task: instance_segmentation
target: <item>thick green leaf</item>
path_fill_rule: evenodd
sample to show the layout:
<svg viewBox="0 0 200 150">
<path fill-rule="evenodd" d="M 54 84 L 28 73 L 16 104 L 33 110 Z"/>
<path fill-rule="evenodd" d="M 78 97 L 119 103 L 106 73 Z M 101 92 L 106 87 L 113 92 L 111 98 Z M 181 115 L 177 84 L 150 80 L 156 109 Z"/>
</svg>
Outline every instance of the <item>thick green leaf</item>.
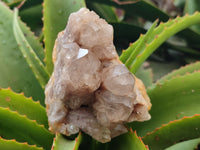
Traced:
<svg viewBox="0 0 200 150">
<path fill-rule="evenodd" d="M 20 9 L 24 9 L 28 8 L 33 7 L 39 4 L 42 4 L 43 0 L 25 0 L 24 4 L 22 5 Z M 23 0 L 2 0 L 7 2 L 5 3 L 11 8 L 13 8 L 19 5 L 20 5 L 21 2 L 22 4 Z"/>
<path fill-rule="evenodd" d="M 80 132 L 78 136 L 78 137 L 73 140 L 65 139 L 67 138 L 61 135 L 62 134 L 57 134 L 55 139 L 54 140 L 53 147 L 52 145 L 52 150 L 78 150 L 80 144 L 82 139 L 82 136 Z"/>
<path fill-rule="evenodd" d="M 14 34 L 12 29 L 13 13 L 9 10 L 10 9 L 1 2 L 0 3 L 0 71 L 1 69 L 0 78 L 0 87 L 1 87 L 5 88 L 10 87 L 16 92 L 24 92 L 27 97 L 28 97 L 32 96 L 34 100 L 38 100 L 39 99 L 42 104 L 44 104 L 43 99 L 44 101 L 44 93 L 39 83 L 32 72 L 21 53 L 17 43 L 14 37 Z M 38 47 L 42 46 L 38 44 L 36 44 L 37 40 L 26 26 L 21 22 L 20 25 L 22 29 L 24 34 L 27 38 L 28 41 L 33 48 L 35 52 L 38 56 L 39 57 L 40 50 Z"/>
<path fill-rule="evenodd" d="M 102 143 L 96 141 L 90 137 L 84 134 L 83 135 L 83 141 L 81 143 L 80 148 L 79 150 L 91 149 L 92 150 L 148 150 L 148 147 L 145 145 L 144 144 L 140 137 L 137 136 L 136 131 L 134 133 L 131 129 L 130 131 L 124 134 L 112 139 L 111 142 L 106 143 L 102 144 Z"/>
<path fill-rule="evenodd" d="M 166 42 L 165 45 L 168 49 L 175 50 L 185 53 L 186 55 L 190 54 L 188 55 L 193 56 L 199 58 L 200 56 L 200 52 L 199 52 L 197 48 L 197 50 L 188 46 L 178 46 L 178 44 L 172 44 L 168 42 Z"/>
<path fill-rule="evenodd" d="M 17 111 L 20 115 L 25 115 L 31 120 L 36 120 L 38 124 L 43 125 L 47 128 L 48 128 L 48 120 L 46 115 L 45 108 L 41 106 L 39 102 L 35 102 L 31 99 L 33 98 L 26 98 L 23 94 L 19 94 L 15 93 L 9 89 L 0 89 L 0 107 L 8 108 L 13 111 Z"/>
<path fill-rule="evenodd" d="M 169 16 L 161 10 L 156 7 L 150 3 L 144 0 L 132 0 L 128 0 L 128 2 L 123 2 L 122 0 L 120 4 L 120 0 L 86 0 L 89 2 L 96 2 L 106 4 L 117 7 L 124 9 L 125 11 L 131 15 L 137 15 L 142 17 L 148 20 L 154 21 L 155 20 L 158 18 L 162 21 L 167 21 L 169 18 Z"/>
<path fill-rule="evenodd" d="M 174 5 L 179 8 L 183 8 L 185 4 L 185 1 L 187 0 L 174 0 Z"/>
<path fill-rule="evenodd" d="M 53 0 L 55 1 L 49 0 L 44 0 L 44 33 L 46 54 L 45 55 L 45 60 L 46 66 L 49 72 L 51 73 L 53 70 L 52 54 L 53 48 L 57 34 L 65 28 L 67 23 L 68 18 L 70 14 L 71 13 L 77 11 L 82 7 L 85 7 L 85 1 L 83 0 Z"/>
<path fill-rule="evenodd" d="M 181 142 L 172 146 L 169 147 L 164 150 L 197 150 L 197 148 L 200 143 L 200 139 L 198 138 L 196 139 L 189 140 L 182 142 Z"/>
<path fill-rule="evenodd" d="M 142 80 L 145 86 L 148 87 L 151 85 L 152 85 L 153 80 L 153 76 L 152 69 L 148 68 L 149 69 L 145 69 L 142 65 L 142 67 L 140 67 L 135 75 L 137 77 Z"/>
<path fill-rule="evenodd" d="M 29 66 L 32 70 L 34 74 L 38 80 L 43 89 L 44 89 L 49 79 L 49 75 L 44 65 L 37 56 L 37 55 L 32 48 L 26 39 L 19 25 L 18 20 L 18 11 L 19 10 L 15 9 L 13 21 L 13 30 L 15 38 L 23 55 Z"/>
<path fill-rule="evenodd" d="M 98 2 L 99 3 L 106 4 L 124 9 L 126 13 L 127 13 L 134 18 L 137 16 L 140 16 L 147 20 L 154 21 L 155 21 L 158 17 L 160 21 L 167 21 L 170 17 L 165 13 L 161 10 L 150 3 L 144 0 L 133 0 L 123 1 L 125 2 L 118 0 L 87 0 L 88 3 Z M 179 35 L 187 40 L 191 46 L 199 48 L 200 47 L 199 42 L 200 35 L 196 33 L 189 29 L 185 29 L 185 30 L 180 32 Z M 129 34 L 128 32 L 125 33 Z M 133 39 L 132 42 L 134 41 Z M 184 0 L 180 0 L 182 1 Z M 190 0 L 192 1 L 194 0 Z M 191 38 L 192 37 L 194 38 Z"/>
<path fill-rule="evenodd" d="M 12 8 L 20 4 L 23 0 L 1 0 L 7 4 L 5 5 L 7 5 L 11 8 Z"/>
<path fill-rule="evenodd" d="M 187 14 L 187 13 L 191 15 L 192 14 L 196 12 L 194 11 L 200 11 L 200 1 L 198 0 L 186 0 L 184 11 L 185 14 Z M 199 34 L 200 34 L 200 25 L 194 25 L 190 27 L 191 29 Z"/>
<path fill-rule="evenodd" d="M 186 74 L 187 73 L 192 73 L 192 72 L 200 70 L 200 62 L 195 62 L 197 63 L 193 63 L 180 68 L 180 69 L 175 70 L 162 78 L 157 82 L 160 83 L 161 83 L 165 81 L 166 80 L 168 80 L 176 76 L 182 76 Z"/>
<path fill-rule="evenodd" d="M 134 43 L 125 51 L 124 50 L 121 56 L 120 55 L 120 60 L 125 63 L 126 66 L 129 67 L 130 67 L 130 66 L 143 51 L 144 53 L 144 45 L 146 45 L 148 39 L 152 38 L 151 35 L 154 30 L 156 26 L 158 21 L 155 21 L 151 27 L 147 32 L 145 36 L 144 36 L 141 34 L 140 38 Z M 134 71 L 133 73 L 135 73 Z"/>
<path fill-rule="evenodd" d="M 118 19 L 115 12 L 113 7 L 103 4 L 95 3 L 87 3 L 87 7 L 90 9 L 91 9 L 97 13 L 101 18 L 103 18 L 108 22 L 118 22 Z"/>
<path fill-rule="evenodd" d="M 25 24 L 19 19 L 18 21 L 21 29 L 23 33 L 26 38 L 26 39 L 33 49 L 37 56 L 40 60 L 43 64 L 44 62 L 43 63 L 44 56 L 44 50 L 42 45 L 39 41 L 39 39 L 35 36 L 33 32 L 31 32 L 29 27 L 25 26 Z M 13 15 L 12 17 L 12 22 L 13 20 Z"/>
<path fill-rule="evenodd" d="M 150 132 L 156 129 L 155 128 L 159 127 L 163 124 L 165 124 L 172 120 L 178 119 L 183 117 L 186 116 L 191 116 L 197 113 L 200 113 L 199 106 L 200 108 L 200 100 L 199 102 L 200 96 L 200 72 L 196 72 L 194 73 L 185 75 L 185 76 L 176 77 L 164 82 L 159 84 L 155 84 L 149 88 L 147 92 L 151 100 L 152 106 L 152 110 L 151 108 L 150 113 L 152 117 L 150 121 L 142 122 L 134 122 L 130 124 L 129 125 L 134 128 L 133 129 L 137 131 L 137 133 L 141 136 L 143 136 L 149 132 Z"/>
<path fill-rule="evenodd" d="M 8 140 L 0 138 L 0 148 L 3 150 L 42 150 L 44 149 L 35 146 L 29 145 L 25 143 L 21 143 L 17 142 L 14 140 Z"/>
<path fill-rule="evenodd" d="M 113 26 L 114 30 L 114 40 L 116 44 L 119 44 L 119 42 L 124 43 L 129 45 L 129 43 L 134 41 L 138 39 L 140 35 L 140 34 L 144 34 L 146 31 L 146 30 L 138 26 L 130 24 L 123 22 L 109 22 L 109 24 L 111 24 Z"/>
<path fill-rule="evenodd" d="M 192 30 L 188 28 L 178 33 L 177 35 L 184 38 L 190 47 L 194 48 L 198 48 L 199 50 L 200 46 L 199 42 L 200 36 L 200 34 L 196 33 L 198 32 L 195 32 Z"/>
<path fill-rule="evenodd" d="M 184 29 L 194 24 L 196 24 L 200 22 L 200 13 L 196 13 L 193 15 L 189 16 L 187 15 L 183 17 L 178 17 L 165 23 L 161 23 L 158 27 L 154 29 L 155 25 L 155 22 L 145 36 L 142 36 L 133 44 L 125 51 L 124 51 L 120 57 L 120 58 L 126 65 L 130 70 L 134 74 L 137 70 L 146 59 L 162 44 L 171 36 Z"/>
<path fill-rule="evenodd" d="M 181 67 L 183 64 L 182 65 L 181 60 L 173 59 L 174 60 L 158 61 L 148 61 L 149 65 L 149 68 L 151 68 L 153 73 L 153 81 L 156 82 L 161 78 L 167 74 L 172 72 L 174 70 Z"/>
<path fill-rule="evenodd" d="M 148 147 L 146 147 L 140 137 L 137 136 L 136 132 L 133 132 L 132 130 L 127 133 L 116 138 L 112 139 L 112 140 L 108 145 L 108 150 L 110 149 L 113 150 L 111 149 L 118 150 L 148 150 Z"/>
<path fill-rule="evenodd" d="M 37 124 L 36 122 L 29 120 L 26 116 L 22 116 L 20 115 L 16 112 L 11 111 L 7 108 L 1 108 L 0 106 L 0 136 L 6 139 L 15 139 L 19 142 L 26 142 L 31 145 L 38 145 L 36 146 L 42 147 L 47 150 L 49 150 L 52 144 L 53 139 L 53 135 L 46 129 L 42 126 Z"/>
<path fill-rule="evenodd" d="M 32 8 L 25 9 L 21 11 L 19 11 L 19 16 L 21 17 L 22 21 L 26 22 L 27 24 L 31 29 L 33 31 L 38 35 L 40 31 L 41 32 L 43 26 L 42 17 L 42 5 L 38 5 L 34 6 L 30 7 Z"/>
<path fill-rule="evenodd" d="M 157 129 L 153 132 L 143 137 L 143 140 L 145 144 L 148 144 L 149 148 L 153 150 L 158 150 L 166 148 L 174 144 L 175 143 L 200 137 L 200 125 L 199 127 L 200 121 L 200 116 L 199 114 L 192 117 L 186 117 L 180 120 L 172 121 L 168 124 L 167 125 L 163 125 L 162 127 Z"/>
<path fill-rule="evenodd" d="M 26 0 L 21 9 L 26 9 L 37 5 L 42 4 L 43 0 Z"/>
</svg>

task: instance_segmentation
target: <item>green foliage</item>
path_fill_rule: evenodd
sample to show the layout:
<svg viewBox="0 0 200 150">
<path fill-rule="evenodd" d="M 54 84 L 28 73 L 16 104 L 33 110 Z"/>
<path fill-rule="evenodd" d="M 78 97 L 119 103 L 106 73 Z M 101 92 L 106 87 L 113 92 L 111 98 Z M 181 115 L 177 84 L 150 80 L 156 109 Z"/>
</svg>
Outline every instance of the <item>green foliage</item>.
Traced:
<svg viewBox="0 0 200 150">
<path fill-rule="evenodd" d="M 148 150 L 148 148 L 143 142 L 140 137 L 137 136 L 136 131 L 133 132 L 131 128 L 128 132 L 122 135 L 111 140 L 111 142 L 102 144 L 102 143 L 96 141 L 87 136 L 88 135 L 83 134 L 83 138 L 80 146 L 80 150 L 90 149 L 93 150 L 108 150 L 112 149 L 117 150 L 122 150 L 126 149 L 135 150 L 135 149 L 140 150 Z"/>
<path fill-rule="evenodd" d="M 165 150 L 184 150 L 182 149 L 186 150 L 190 150 L 197 149 L 200 142 L 200 139 L 198 138 L 196 139 L 190 140 L 182 142 L 181 142 L 170 147 Z"/>
<path fill-rule="evenodd" d="M 144 143 L 148 144 L 149 148 L 154 150 L 158 150 L 166 148 L 169 146 L 173 145 L 173 144 L 178 142 L 183 141 L 190 139 L 196 138 L 200 136 L 199 124 L 200 122 L 200 115 L 196 115 L 192 117 L 185 117 L 182 119 L 173 121 L 166 125 L 164 125 L 153 132 L 149 134 L 148 134 L 144 137 L 143 138 Z"/>
<path fill-rule="evenodd" d="M 184 13 L 192 14 L 196 12 L 194 11 L 200 11 L 200 1 L 196 0 L 186 0 L 185 8 L 184 9 Z M 194 25 L 190 27 L 191 29 L 199 34 L 200 32 L 200 27 L 197 23 L 196 25 Z"/>
<path fill-rule="evenodd" d="M 161 78 L 158 82 L 161 83 L 165 81 L 166 80 L 168 80 L 176 76 L 182 76 L 189 73 L 192 73 L 199 70 L 200 68 L 200 62 L 194 62 L 196 63 L 192 63 L 186 66 L 182 67 L 179 69 L 175 70 L 167 75 Z"/>
<path fill-rule="evenodd" d="M 16 112 L 10 111 L 9 108 L 0 108 L 0 119 L 1 117 L 0 131 L 1 137 L 5 138 L 6 139 L 15 139 L 20 142 L 28 142 L 28 144 L 32 145 L 36 145 L 45 149 L 50 149 L 51 145 L 48 143 L 51 143 L 53 139 L 53 135 L 46 129 L 42 126 L 37 124 L 36 121 L 32 121 L 27 118 L 26 116 L 22 116 L 20 115 Z"/>
<path fill-rule="evenodd" d="M 28 143 L 21 143 L 17 142 L 14 140 L 6 140 L 2 138 L 0 138 L 0 147 L 4 149 L 5 150 L 43 150 L 42 148 L 38 148 L 38 147 L 31 145 L 26 144 Z"/>
<path fill-rule="evenodd" d="M 60 134 L 57 134 L 54 140 L 53 147 L 52 145 L 52 150 L 73 150 L 71 149 L 76 150 L 78 150 L 80 143 L 82 139 L 82 136 L 80 132 L 79 134 L 76 138 L 75 140 L 66 139 L 65 137 Z"/>
<path fill-rule="evenodd" d="M 63 30 L 66 26 L 68 17 L 69 17 L 70 13 L 74 12 L 78 10 L 82 7 L 85 7 L 85 3 L 84 0 L 57 0 L 53 1 L 49 0 L 44 0 L 44 40 L 46 53 L 45 54 L 45 61 L 47 69 L 50 73 L 51 73 L 53 69 L 52 54 L 54 44 L 58 33 Z"/>
<path fill-rule="evenodd" d="M 43 125 L 47 128 L 48 128 L 48 122 L 45 110 L 46 109 L 42 106 L 41 106 L 39 102 L 34 102 L 32 98 L 27 98 L 22 94 L 24 93 L 20 94 L 15 93 L 9 89 L 0 89 L 0 107 L 7 108 L 8 108 L 12 111 L 16 111 L 21 115 L 25 115 L 31 120 L 35 120 L 38 124 Z"/>
<path fill-rule="evenodd" d="M 149 148 L 153 150 L 159 149 L 176 150 L 192 150 L 198 148 L 200 141 L 200 131 L 199 127 L 200 115 L 199 109 L 200 105 L 200 62 L 198 61 L 200 57 L 200 31 L 199 33 L 200 13 L 195 12 L 200 9 L 198 0 L 173 1 L 176 8 L 176 18 L 172 17 L 171 12 L 165 12 L 150 1 L 142 0 L 56 0 L 53 1 L 49 0 L 3 0 L 0 4 L 0 110 L 0 148 L 7 150 L 15 149 L 26 150 L 86 150 L 122 150 L 126 149 L 131 150 L 145 150 Z M 96 141 L 89 136 L 81 132 L 73 137 L 67 137 L 57 133 L 55 138 L 48 130 L 48 121 L 45 110 L 44 97 L 44 88 L 53 70 L 52 55 L 53 48 L 57 34 L 65 28 L 69 15 L 82 7 L 87 7 L 94 11 L 113 25 L 114 31 L 114 41 L 117 49 L 120 55 L 122 49 L 125 49 L 120 57 L 121 61 L 129 68 L 131 72 L 141 79 L 148 88 L 147 92 L 151 100 L 152 106 L 150 113 L 152 117 L 150 121 L 130 123 L 126 125 L 131 128 L 128 133 L 122 135 L 115 138 L 110 142 L 103 144 Z M 183 65 L 187 64 L 186 66 L 171 72 L 155 82 L 152 75 L 157 76 L 160 72 L 162 67 L 167 63 L 171 64 L 171 60 L 177 64 Z M 25 25 L 18 16 L 18 12 L 22 19 L 30 28 Z M 165 23 L 159 22 L 157 21 L 165 21 Z M 188 61 L 193 63 L 188 65 Z M 128 46 L 130 41 L 133 43 Z M 157 65 L 151 65 L 152 62 Z M 150 63 L 144 61 L 150 61 Z"/>
<path fill-rule="evenodd" d="M 5 6 L 1 1 L 0 3 L 0 44 L 0 67 L 1 71 L 0 76 L 0 86 L 4 88 L 10 87 L 16 92 L 23 92 L 27 97 L 32 96 L 34 100 L 40 100 L 41 104 L 44 104 L 44 94 L 42 88 L 33 73 L 19 49 L 19 47 L 15 39 L 15 37 L 12 28 L 13 14 L 9 8 Z M 20 25 L 25 35 L 27 40 L 33 48 L 35 52 L 41 59 L 43 52 L 43 50 L 41 46 L 37 40 L 27 27 L 21 22 Z"/>
<path fill-rule="evenodd" d="M 93 8 L 93 9 L 100 17 L 105 19 L 110 22 L 118 22 L 118 19 L 115 12 L 114 7 L 109 6 L 104 4 L 94 3 L 89 3 L 88 2 L 87 7 L 92 8 Z"/>
<path fill-rule="evenodd" d="M 153 21 L 159 18 L 163 21 L 167 21 L 169 18 L 169 16 L 161 10 L 156 7 L 150 3 L 144 0 L 136 1 L 138 0 L 131 0 L 133 1 L 126 0 L 128 1 L 126 4 L 126 1 L 114 0 L 87 0 L 91 3 L 95 1 L 96 2 L 105 4 L 121 8 L 125 10 L 126 12 L 127 13 L 131 15 L 136 14 L 139 16 L 141 16 L 146 19 L 149 20 Z"/>
<path fill-rule="evenodd" d="M 156 23 L 157 22 L 155 22 L 145 35 L 140 36 L 140 38 L 134 43 L 125 51 L 123 51 L 122 56 L 121 54 L 120 58 L 125 65 L 129 68 L 132 73 L 136 73 L 137 70 L 142 64 L 153 52 L 155 50 L 164 42 L 170 37 L 180 31 L 190 26 L 199 22 L 200 22 L 200 14 L 198 13 L 195 14 L 191 16 L 186 16 L 181 18 L 177 17 L 176 19 L 170 20 L 167 22 L 162 24 L 156 28 L 155 29 Z"/>
<path fill-rule="evenodd" d="M 139 135 L 143 136 L 164 124 L 168 123 L 169 121 L 179 119 L 185 116 L 191 116 L 199 112 L 200 102 L 199 103 L 200 95 L 200 88 L 199 84 L 200 80 L 200 72 L 197 72 L 193 73 L 178 77 L 175 77 L 162 83 L 158 83 L 151 86 L 148 90 L 148 94 L 150 97 L 152 105 L 152 110 L 151 108 L 150 113 L 152 117 L 150 121 L 141 123 L 139 122 L 130 124 L 138 133 Z"/>
<path fill-rule="evenodd" d="M 129 132 L 125 134 L 120 137 L 118 137 L 112 140 L 110 144 L 108 145 L 108 149 L 122 150 L 126 149 L 135 150 L 133 149 L 144 150 L 148 150 L 148 149 L 144 144 L 141 139 L 137 136 L 136 132 L 133 132 L 132 130 L 130 131 Z"/>
<path fill-rule="evenodd" d="M 47 83 L 49 79 L 49 75 L 46 70 L 42 62 L 37 56 L 36 54 L 26 39 L 22 31 L 21 30 L 17 19 L 18 13 L 17 9 L 15 9 L 13 23 L 13 29 L 15 37 L 21 51 L 29 66 L 32 70 L 35 76 L 39 82 L 42 88 L 44 89 L 44 88 Z"/>
</svg>

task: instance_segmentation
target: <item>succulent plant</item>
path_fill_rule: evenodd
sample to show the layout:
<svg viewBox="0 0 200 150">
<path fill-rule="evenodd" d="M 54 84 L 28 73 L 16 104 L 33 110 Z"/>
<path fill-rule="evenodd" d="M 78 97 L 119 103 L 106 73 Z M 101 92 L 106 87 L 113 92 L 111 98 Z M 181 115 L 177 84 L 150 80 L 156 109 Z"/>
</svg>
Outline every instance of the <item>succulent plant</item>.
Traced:
<svg viewBox="0 0 200 150">
<path fill-rule="evenodd" d="M 0 98 L 0 148 L 6 150 L 18 149 L 21 150 L 77 150 L 90 149 L 94 150 L 113 149 L 119 150 L 124 149 L 132 149 L 143 150 L 150 149 L 155 150 L 159 149 L 176 150 L 183 149 L 187 150 L 198 149 L 200 141 L 200 114 L 199 110 L 200 88 L 200 62 L 197 61 L 200 55 L 198 50 L 200 37 L 199 33 L 200 13 L 195 11 L 199 9 L 197 6 L 197 1 L 186 1 L 182 3 L 176 1 L 176 7 L 181 9 L 185 6 L 182 16 L 174 18 L 169 15 L 150 2 L 144 1 L 94 0 L 57 0 L 53 1 L 47 0 L 17 0 L 1 0 L 0 5 Z M 150 121 L 126 123 L 128 132 L 112 139 L 109 143 L 101 143 L 95 140 L 83 132 L 70 136 L 65 136 L 58 133 L 54 134 L 49 131 L 48 119 L 45 109 L 45 98 L 44 89 L 53 71 L 53 65 L 52 56 L 53 48 L 57 34 L 65 28 L 70 14 L 78 10 L 83 7 L 87 7 L 93 10 L 110 23 L 114 28 L 114 35 L 116 47 L 120 55 L 119 59 L 130 71 L 143 81 L 147 88 L 147 93 L 151 100 L 152 108 L 149 112 L 151 116 Z M 171 72 L 156 81 L 152 82 L 151 70 L 145 69 L 146 61 L 159 60 L 157 64 L 162 67 L 152 67 L 156 76 L 164 66 L 159 62 L 164 62 L 169 59 L 162 58 L 163 54 L 168 57 L 172 56 L 176 59 L 183 57 L 182 61 L 187 65 Z M 148 25 L 148 21 L 153 22 L 147 33 L 143 25 Z M 134 42 L 129 45 L 127 49 L 120 54 L 121 49 L 127 46 L 130 41 Z M 43 15 L 43 23 L 41 18 Z M 136 22 L 135 26 L 132 22 Z M 193 63 L 187 64 L 192 61 Z"/>
</svg>

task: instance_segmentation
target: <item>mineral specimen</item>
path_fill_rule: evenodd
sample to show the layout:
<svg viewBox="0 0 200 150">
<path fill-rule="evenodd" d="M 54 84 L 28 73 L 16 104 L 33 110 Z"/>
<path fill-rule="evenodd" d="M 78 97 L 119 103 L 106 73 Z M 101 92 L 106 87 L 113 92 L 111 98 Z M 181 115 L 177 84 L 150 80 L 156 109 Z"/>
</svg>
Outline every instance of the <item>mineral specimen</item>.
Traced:
<svg viewBox="0 0 200 150">
<path fill-rule="evenodd" d="M 81 130 L 91 136 L 95 139 L 103 143 L 110 141 L 111 138 L 127 132 L 127 130 L 123 124 L 128 122 L 137 121 L 144 121 L 150 119 L 148 111 L 151 107 L 150 101 L 146 93 L 143 83 L 132 74 L 128 70 L 125 65 L 120 62 L 113 43 L 113 30 L 112 26 L 106 23 L 105 20 L 101 19 L 93 12 L 85 8 L 82 8 L 77 12 L 70 15 L 66 29 L 59 33 L 58 37 L 55 43 L 53 54 L 54 71 L 46 87 L 45 92 L 46 98 L 45 100 L 50 129 L 53 133 L 58 132 L 67 135 L 75 134 Z"/>
</svg>

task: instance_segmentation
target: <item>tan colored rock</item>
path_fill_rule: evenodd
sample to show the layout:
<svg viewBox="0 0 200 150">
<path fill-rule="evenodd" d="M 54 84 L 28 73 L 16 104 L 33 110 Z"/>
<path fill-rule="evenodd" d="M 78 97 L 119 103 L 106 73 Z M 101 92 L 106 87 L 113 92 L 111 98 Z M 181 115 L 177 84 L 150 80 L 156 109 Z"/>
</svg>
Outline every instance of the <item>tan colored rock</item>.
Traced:
<svg viewBox="0 0 200 150">
<path fill-rule="evenodd" d="M 103 143 L 110 141 L 114 137 L 122 134 L 128 131 L 123 124 L 134 121 L 144 121 L 150 119 L 148 111 L 151 107 L 151 104 L 142 82 L 129 72 L 129 70 L 120 62 L 113 44 L 113 28 L 97 15 L 84 7 L 77 12 L 71 14 L 66 28 L 64 31 L 60 32 L 56 40 L 53 53 L 54 71 L 45 89 L 45 100 L 50 129 L 53 132 L 59 132 L 66 135 L 73 135 L 81 130 L 91 136 L 95 139 Z"/>
</svg>

